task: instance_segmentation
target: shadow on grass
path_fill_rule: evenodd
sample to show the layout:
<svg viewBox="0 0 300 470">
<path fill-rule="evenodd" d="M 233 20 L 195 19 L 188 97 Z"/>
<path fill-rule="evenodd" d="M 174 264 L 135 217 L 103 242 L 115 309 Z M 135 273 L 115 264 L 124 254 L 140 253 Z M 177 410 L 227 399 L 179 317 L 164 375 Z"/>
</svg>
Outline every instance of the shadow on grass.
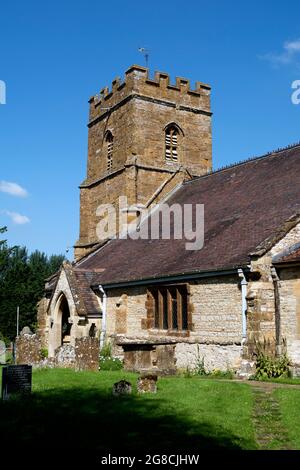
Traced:
<svg viewBox="0 0 300 470">
<path fill-rule="evenodd" d="M 178 410 L 175 415 L 165 411 L 169 404 L 164 400 L 134 395 L 117 398 L 95 389 L 69 388 L 36 392 L 27 398 L 18 398 L 0 403 L 0 424 L 1 446 L 13 443 L 16 449 L 25 447 L 29 450 L 48 448 L 48 451 L 52 449 L 89 449 L 100 455 L 109 451 L 115 455 L 127 454 L 148 453 L 182 453 L 196 452 L 201 449 L 234 450 L 250 447 L 238 437 L 229 435 L 219 428 L 190 419 Z"/>
</svg>

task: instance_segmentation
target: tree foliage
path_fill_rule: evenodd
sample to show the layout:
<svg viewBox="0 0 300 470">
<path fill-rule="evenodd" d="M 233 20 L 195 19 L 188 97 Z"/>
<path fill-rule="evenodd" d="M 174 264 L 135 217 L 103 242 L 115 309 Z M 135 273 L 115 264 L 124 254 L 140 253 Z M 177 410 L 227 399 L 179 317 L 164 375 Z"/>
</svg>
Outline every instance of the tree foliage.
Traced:
<svg viewBox="0 0 300 470">
<path fill-rule="evenodd" d="M 20 309 L 20 329 L 27 325 L 34 330 L 36 326 L 37 303 L 43 295 L 45 279 L 57 271 L 64 259 L 64 255 L 53 255 L 49 257 L 44 253 L 37 250 L 30 254 L 25 247 L 9 247 L 6 240 L 0 240 L 0 331 L 5 338 L 12 340 L 16 337 L 16 313 L 18 305 Z M 6 232 L 6 226 L 0 229 L 0 235 Z"/>
</svg>

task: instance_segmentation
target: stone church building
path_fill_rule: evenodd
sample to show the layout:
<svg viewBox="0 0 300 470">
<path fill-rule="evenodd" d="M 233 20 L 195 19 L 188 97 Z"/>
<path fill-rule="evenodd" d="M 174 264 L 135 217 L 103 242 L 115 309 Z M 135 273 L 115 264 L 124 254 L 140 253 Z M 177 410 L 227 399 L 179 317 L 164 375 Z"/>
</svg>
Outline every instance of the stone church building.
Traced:
<svg viewBox="0 0 300 470">
<path fill-rule="evenodd" d="M 216 171 L 212 171 L 210 86 L 199 81 L 193 89 L 187 79 L 178 77 L 173 85 L 167 73 L 158 73 L 151 79 L 146 68 L 134 65 L 126 73 L 124 81 L 115 78 L 110 89 L 104 88 L 89 100 L 87 177 L 80 186 L 80 234 L 75 246 L 75 263 L 65 262 L 58 273 L 46 281 L 46 295 L 39 306 L 39 332 L 52 358 L 65 344 L 74 346 L 76 338 L 95 337 L 102 343 L 110 340 L 115 355 L 123 358 L 125 367 L 131 370 L 148 369 L 169 372 L 183 368 L 192 368 L 203 358 L 206 369 L 240 370 L 252 360 L 258 344 L 263 344 L 269 353 L 278 354 L 286 350 L 295 371 L 300 364 L 300 145 L 294 145 Z M 118 210 L 119 196 L 126 196 L 128 201 L 127 217 L 131 220 L 139 216 L 141 208 L 153 209 L 164 203 L 170 205 L 204 204 L 204 244 L 201 250 L 186 250 L 184 239 L 137 239 L 113 237 L 98 241 L 97 230 L 99 205 L 108 204 Z"/>
</svg>

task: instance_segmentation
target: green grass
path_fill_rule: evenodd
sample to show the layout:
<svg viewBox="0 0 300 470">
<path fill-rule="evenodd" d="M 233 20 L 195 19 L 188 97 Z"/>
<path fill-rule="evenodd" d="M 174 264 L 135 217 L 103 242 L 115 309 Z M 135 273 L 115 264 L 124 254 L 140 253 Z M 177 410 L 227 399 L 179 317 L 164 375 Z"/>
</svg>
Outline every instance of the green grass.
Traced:
<svg viewBox="0 0 300 470">
<path fill-rule="evenodd" d="M 126 449 L 127 454 L 135 452 L 171 452 L 175 449 L 184 452 L 206 449 L 251 449 L 256 448 L 251 417 L 253 398 L 250 385 L 202 379 L 174 377 L 158 379 L 158 394 L 137 395 L 135 387 L 137 375 L 121 371 L 113 372 L 75 372 L 71 370 L 34 370 L 33 377 L 33 393 L 31 397 L 0 403 L 0 432 L 2 445 L 13 441 L 15 445 L 29 449 L 40 448 L 51 442 L 53 446 L 64 448 L 76 445 L 76 449 L 89 448 L 99 452 L 109 449 L 119 451 L 121 447 Z M 124 377 L 134 383 L 134 392 L 130 397 L 114 398 L 111 393 L 113 383 Z"/>
<path fill-rule="evenodd" d="M 265 390 L 263 389 L 258 390 L 253 388 L 255 396 L 255 401 L 253 417 L 255 424 L 256 436 L 260 449 L 267 450 L 286 449 L 290 449 L 291 447 L 289 436 L 285 425 L 282 418 L 280 405 L 272 389 Z"/>
<path fill-rule="evenodd" d="M 46 369 L 33 371 L 33 392 L 30 397 L 12 399 L 7 402 L 0 402 L 0 425 L 1 447 L 13 442 L 16 447 L 25 448 L 29 451 L 46 448 L 51 444 L 52 448 L 70 449 L 76 441 L 76 450 L 89 449 L 100 454 L 109 451 L 117 455 L 125 448 L 127 456 L 139 452 L 156 453 L 185 452 L 196 452 L 202 449 L 231 450 L 262 448 L 262 440 L 269 435 L 269 439 L 264 448 L 289 448 L 300 449 L 300 389 L 282 388 L 271 391 L 272 399 L 269 404 L 270 395 L 261 394 L 259 406 L 257 393 L 250 384 L 196 377 L 186 378 L 181 376 L 158 378 L 158 394 L 137 395 L 136 390 L 137 374 L 121 371 L 81 372 L 65 369 Z M 127 397 L 112 397 L 112 384 L 123 378 L 133 383 L 133 394 Z M 256 441 L 255 430 L 259 432 L 259 445 Z"/>
<path fill-rule="evenodd" d="M 282 417 L 282 421 L 286 428 L 288 432 L 289 439 L 294 449 L 300 449 L 300 389 L 283 388 L 279 388 L 273 392 L 273 393 L 277 400 L 278 400 Z"/>
</svg>

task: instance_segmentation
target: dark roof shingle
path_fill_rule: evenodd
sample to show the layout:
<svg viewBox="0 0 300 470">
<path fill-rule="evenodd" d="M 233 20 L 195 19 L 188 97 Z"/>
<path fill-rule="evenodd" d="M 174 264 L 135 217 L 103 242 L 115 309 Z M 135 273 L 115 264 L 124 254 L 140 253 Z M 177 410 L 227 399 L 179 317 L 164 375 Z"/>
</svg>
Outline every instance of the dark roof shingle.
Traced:
<svg viewBox="0 0 300 470">
<path fill-rule="evenodd" d="M 123 282 L 201 271 L 221 270 L 246 265 L 250 259 L 249 254 L 267 239 L 272 238 L 291 218 L 300 213 L 300 144 L 292 147 L 221 170 L 185 183 L 170 197 L 167 204 L 204 204 L 205 218 L 205 246 L 199 251 L 186 251 L 185 246 L 186 240 L 145 240 L 117 239 L 111 241 L 77 264 L 77 266 L 91 271 L 101 268 L 103 272 L 95 273 L 94 282 L 105 284 Z"/>
</svg>

